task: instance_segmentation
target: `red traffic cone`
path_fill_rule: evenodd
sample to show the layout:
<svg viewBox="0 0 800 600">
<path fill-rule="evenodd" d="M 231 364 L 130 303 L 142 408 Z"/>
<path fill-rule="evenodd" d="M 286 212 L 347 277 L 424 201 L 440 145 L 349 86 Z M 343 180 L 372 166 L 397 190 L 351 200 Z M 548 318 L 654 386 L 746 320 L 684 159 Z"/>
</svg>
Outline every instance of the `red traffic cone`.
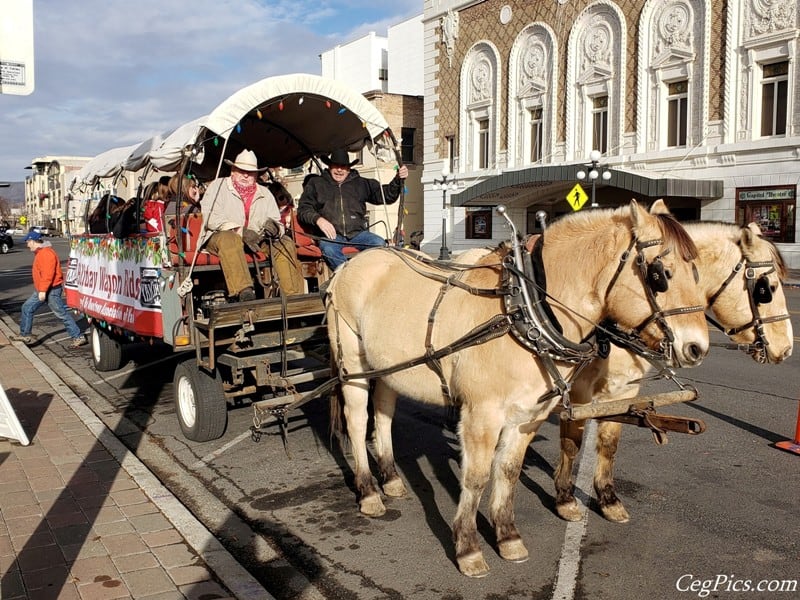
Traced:
<svg viewBox="0 0 800 600">
<path fill-rule="evenodd" d="M 777 448 L 800 455 L 800 402 L 798 405 L 798 414 L 794 439 L 778 442 L 775 445 Z"/>
</svg>

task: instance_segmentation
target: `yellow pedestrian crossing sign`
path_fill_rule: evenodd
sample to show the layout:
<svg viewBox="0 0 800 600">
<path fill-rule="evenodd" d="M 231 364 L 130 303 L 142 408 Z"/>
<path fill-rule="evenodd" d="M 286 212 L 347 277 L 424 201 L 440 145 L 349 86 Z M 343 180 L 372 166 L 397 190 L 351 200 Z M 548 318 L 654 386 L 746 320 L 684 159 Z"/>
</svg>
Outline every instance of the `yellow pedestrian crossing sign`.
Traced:
<svg viewBox="0 0 800 600">
<path fill-rule="evenodd" d="M 588 198 L 587 194 L 579 183 L 576 183 L 567 195 L 566 199 L 574 211 L 580 210 L 586 202 Z"/>
</svg>

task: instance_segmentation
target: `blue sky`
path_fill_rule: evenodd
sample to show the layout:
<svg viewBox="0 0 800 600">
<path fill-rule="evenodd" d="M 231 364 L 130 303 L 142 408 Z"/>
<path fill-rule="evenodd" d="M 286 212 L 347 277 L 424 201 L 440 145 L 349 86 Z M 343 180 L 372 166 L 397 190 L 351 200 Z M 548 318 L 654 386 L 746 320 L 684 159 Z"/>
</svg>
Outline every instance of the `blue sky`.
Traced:
<svg viewBox="0 0 800 600">
<path fill-rule="evenodd" d="M 237 89 L 268 76 L 297 72 L 320 74 L 319 53 L 372 31 L 385 36 L 387 28 L 422 12 L 423 0 L 134 0 L 34 0 L 35 90 L 30 96 L 0 95 L 0 181 L 22 181 L 31 171 L 23 169 L 37 156 L 93 156 L 111 148 L 133 144 L 205 114 Z"/>
</svg>

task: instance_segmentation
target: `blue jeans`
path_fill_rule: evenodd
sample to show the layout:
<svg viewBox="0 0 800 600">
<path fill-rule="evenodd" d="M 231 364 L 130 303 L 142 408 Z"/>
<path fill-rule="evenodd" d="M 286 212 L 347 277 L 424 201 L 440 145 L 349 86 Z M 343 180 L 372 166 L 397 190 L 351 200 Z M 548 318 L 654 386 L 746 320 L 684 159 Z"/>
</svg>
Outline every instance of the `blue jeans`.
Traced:
<svg viewBox="0 0 800 600">
<path fill-rule="evenodd" d="M 46 297 L 46 301 L 40 301 L 38 297 L 38 292 L 34 291 L 32 295 L 23 303 L 21 309 L 20 332 L 22 336 L 31 336 L 34 314 L 37 310 L 46 303 L 52 311 L 64 324 L 66 331 L 71 338 L 75 339 L 81 337 L 82 333 L 80 329 L 69 313 L 63 295 L 63 287 L 59 286 L 49 290 Z"/>
<path fill-rule="evenodd" d="M 382 247 L 386 245 L 386 241 L 376 234 L 369 231 L 363 231 L 349 239 L 337 234 L 336 240 L 321 239 L 318 241 L 324 260 L 333 271 L 347 260 L 343 252 L 343 246 L 350 246 L 355 247 L 361 250 L 373 247 Z"/>
</svg>

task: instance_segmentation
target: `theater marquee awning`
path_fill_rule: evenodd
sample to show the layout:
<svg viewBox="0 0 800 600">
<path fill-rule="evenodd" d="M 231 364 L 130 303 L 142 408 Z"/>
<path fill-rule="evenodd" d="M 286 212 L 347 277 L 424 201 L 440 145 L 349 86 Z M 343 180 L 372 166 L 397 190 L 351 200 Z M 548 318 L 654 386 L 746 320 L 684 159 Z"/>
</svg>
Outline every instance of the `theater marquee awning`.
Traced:
<svg viewBox="0 0 800 600">
<path fill-rule="evenodd" d="M 566 193 L 577 182 L 576 173 L 587 166 L 581 163 L 568 165 L 543 166 L 508 172 L 486 179 L 452 196 L 451 201 L 454 206 L 491 206 L 502 203 L 514 209 L 530 205 L 541 199 L 561 200 Z M 684 179 L 646 175 L 614 168 L 606 168 L 612 175 L 610 180 L 595 183 L 598 188 L 613 188 L 631 193 L 620 198 L 620 202 L 628 202 L 630 195 L 644 199 L 673 198 L 694 198 L 702 200 L 710 200 L 723 197 L 723 182 L 719 180 Z M 588 190 L 592 184 L 585 180 L 580 183 Z"/>
</svg>

